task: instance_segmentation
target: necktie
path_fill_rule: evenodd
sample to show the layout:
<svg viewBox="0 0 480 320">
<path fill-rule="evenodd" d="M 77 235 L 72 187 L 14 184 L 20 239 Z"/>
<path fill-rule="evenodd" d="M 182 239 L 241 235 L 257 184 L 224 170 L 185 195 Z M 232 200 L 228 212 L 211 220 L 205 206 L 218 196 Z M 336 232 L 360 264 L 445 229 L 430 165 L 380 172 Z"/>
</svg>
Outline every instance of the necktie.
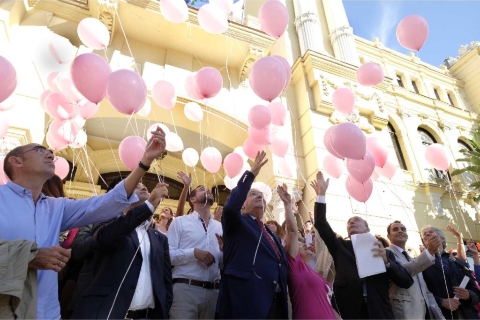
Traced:
<svg viewBox="0 0 480 320">
<path fill-rule="evenodd" d="M 407 260 L 407 261 L 411 261 L 411 258 L 406 251 L 403 251 L 402 253 L 405 257 Z"/>
<path fill-rule="evenodd" d="M 269 242 L 276 254 L 278 261 L 281 258 L 280 253 L 274 241 L 268 233 L 266 229 L 265 230 L 265 226 L 261 220 L 257 218 L 256 221 L 262 231 L 263 234 Z"/>
</svg>

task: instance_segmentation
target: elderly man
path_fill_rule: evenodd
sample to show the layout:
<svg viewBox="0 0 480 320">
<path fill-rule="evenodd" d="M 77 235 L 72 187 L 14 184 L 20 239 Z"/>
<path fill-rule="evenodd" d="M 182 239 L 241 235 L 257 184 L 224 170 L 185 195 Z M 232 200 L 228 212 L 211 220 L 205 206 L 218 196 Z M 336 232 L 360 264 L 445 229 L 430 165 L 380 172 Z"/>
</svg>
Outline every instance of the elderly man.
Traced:
<svg viewBox="0 0 480 320">
<path fill-rule="evenodd" d="M 224 274 L 221 284 L 217 307 L 218 317 L 222 319 L 288 319 L 287 293 L 287 264 L 285 252 L 277 235 L 267 228 L 262 220 L 266 207 L 265 197 L 261 191 L 251 188 L 253 181 L 267 161 L 265 152 L 259 152 L 250 171 L 245 172 L 232 192 L 225 205 L 222 220 L 224 239 Z"/>
<path fill-rule="evenodd" d="M 407 269 L 414 281 L 414 285 L 407 289 L 402 288 L 394 284 L 391 284 L 389 294 L 394 314 L 397 319 L 425 319 L 426 316 L 431 319 L 435 318 L 433 314 L 429 312 L 429 308 L 438 308 L 434 298 L 427 288 L 421 272 L 435 263 L 435 254 L 441 249 L 441 239 L 437 236 L 430 239 L 427 248 L 417 258 L 412 259 L 404 248 L 408 239 L 408 235 L 406 227 L 398 220 L 391 223 L 387 228 L 387 236 L 391 243 L 390 247 L 387 249 L 392 251 L 395 255 L 396 260 Z"/>
<path fill-rule="evenodd" d="M 38 301 L 37 318 L 44 319 L 60 319 L 60 311 L 58 299 L 57 274 L 65 265 L 70 256 L 70 251 L 58 246 L 58 237 L 61 232 L 90 224 L 108 220 L 116 216 L 132 203 L 138 201 L 134 191 L 152 161 L 163 154 L 165 149 L 165 134 L 159 127 L 152 135 L 145 152 L 137 168 L 121 183 L 113 190 L 105 195 L 79 200 L 72 200 L 65 198 L 53 198 L 44 196 L 41 192 L 44 183 L 54 175 L 56 157 L 53 152 L 38 144 L 30 144 L 15 148 L 7 154 L 4 160 L 4 171 L 11 180 L 5 185 L 0 186 L 0 197 L 2 204 L 0 211 L 0 239 L 12 240 L 20 238 L 36 242 L 39 248 L 37 255 L 29 264 L 29 268 L 38 269 Z"/>
<path fill-rule="evenodd" d="M 315 226 L 333 258 L 336 268 L 336 274 L 333 286 L 335 301 L 331 303 L 337 310 L 343 319 L 395 319 L 388 295 L 390 281 L 403 288 L 408 288 L 413 284 L 413 280 L 404 267 L 397 263 L 393 252 L 385 250 L 380 242 L 376 242 L 376 248 L 372 249 L 373 255 L 382 257 L 386 267 L 386 272 L 360 279 L 356 265 L 356 259 L 351 240 L 341 238 L 335 234 L 326 218 L 326 211 L 325 196 L 329 181 L 325 181 L 322 173 L 318 172 L 316 178 L 311 184 L 317 195 L 314 212 L 315 216 Z M 370 232 L 367 222 L 358 216 L 354 216 L 347 221 L 347 228 L 348 236 Z"/>
<path fill-rule="evenodd" d="M 436 236 L 440 236 L 442 243 L 442 248 L 440 256 L 435 255 L 435 262 L 433 266 L 423 271 L 423 277 L 428 288 L 434 296 L 437 303 L 446 319 L 479 319 L 477 312 L 474 307 L 479 301 L 480 293 L 473 279 L 470 278 L 465 288 L 458 287 L 468 272 L 464 273 L 459 265 L 467 266 L 464 262 L 451 256 L 445 251 L 446 245 L 445 234 L 439 229 L 432 226 L 426 226 L 421 229 L 422 239 L 427 249 Z M 455 262 L 450 261 L 451 257 Z"/>
</svg>

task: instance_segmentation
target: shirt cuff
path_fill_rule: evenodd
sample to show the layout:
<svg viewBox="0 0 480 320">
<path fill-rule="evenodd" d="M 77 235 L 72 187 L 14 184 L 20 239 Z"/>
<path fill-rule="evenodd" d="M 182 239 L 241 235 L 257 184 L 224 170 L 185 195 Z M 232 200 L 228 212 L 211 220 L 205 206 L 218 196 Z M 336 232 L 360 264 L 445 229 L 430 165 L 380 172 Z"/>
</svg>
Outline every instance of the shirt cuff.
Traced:
<svg viewBox="0 0 480 320">
<path fill-rule="evenodd" d="M 194 253 L 195 248 L 189 248 L 191 249 L 186 249 L 184 250 L 186 261 L 187 262 L 196 261 L 196 259 Z"/>
<path fill-rule="evenodd" d="M 143 203 L 145 203 L 151 211 L 153 213 L 155 211 L 155 207 L 147 200 Z"/>
<path fill-rule="evenodd" d="M 430 261 L 435 261 L 435 256 L 431 254 L 428 250 L 423 250 L 425 251 L 427 256 Z"/>
<path fill-rule="evenodd" d="M 326 201 L 326 196 L 324 195 L 318 195 L 316 201 L 316 202 L 320 203 L 324 203 L 325 205 Z"/>
</svg>

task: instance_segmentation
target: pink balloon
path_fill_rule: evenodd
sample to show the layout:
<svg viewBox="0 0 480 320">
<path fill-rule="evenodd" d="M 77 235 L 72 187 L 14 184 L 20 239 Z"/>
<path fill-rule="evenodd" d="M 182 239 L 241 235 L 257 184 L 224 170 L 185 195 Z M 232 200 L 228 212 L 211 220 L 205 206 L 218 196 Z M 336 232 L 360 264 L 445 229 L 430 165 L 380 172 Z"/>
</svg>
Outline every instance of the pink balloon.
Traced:
<svg viewBox="0 0 480 320">
<path fill-rule="evenodd" d="M 138 136 L 129 136 L 124 138 L 120 144 L 118 149 L 120 158 L 123 164 L 128 168 L 133 171 L 137 167 L 139 162 L 142 158 L 146 148 L 147 142 L 142 138 Z"/>
<path fill-rule="evenodd" d="M 394 164 L 389 161 L 387 161 L 383 167 L 384 168 L 376 167 L 375 169 L 377 173 L 386 178 L 391 180 L 395 174 L 398 167 L 398 166 Z"/>
<path fill-rule="evenodd" d="M 267 145 L 271 143 L 271 133 L 268 127 L 260 130 L 256 129 L 253 127 L 249 127 L 248 130 L 248 136 L 255 144 L 262 145 Z"/>
<path fill-rule="evenodd" d="M 438 170 L 448 170 L 450 165 L 445 147 L 443 145 L 436 143 L 429 145 L 425 150 L 425 157 L 428 163 L 433 167 Z"/>
<path fill-rule="evenodd" d="M 256 105 L 249 110 L 248 118 L 250 125 L 256 129 L 261 130 L 269 126 L 271 122 L 271 115 L 270 111 L 266 106 L 260 105 Z"/>
<path fill-rule="evenodd" d="M 379 178 L 379 175 L 375 169 L 374 172 L 372 174 L 371 179 L 375 181 Z"/>
<path fill-rule="evenodd" d="M 182 159 L 185 164 L 190 167 L 195 167 L 197 164 L 199 160 L 199 155 L 197 151 L 195 149 L 191 148 L 186 148 L 182 153 Z"/>
<path fill-rule="evenodd" d="M 52 134 L 50 130 L 48 130 L 46 136 L 46 141 L 51 150 L 58 151 L 67 148 L 69 144 L 67 143 L 62 143 L 55 140 L 52 136 Z"/>
<path fill-rule="evenodd" d="M 286 74 L 282 63 L 273 57 L 263 57 L 259 59 L 252 65 L 249 76 L 249 83 L 256 95 L 265 100 L 271 102 L 280 95 L 284 88 L 286 80 Z M 272 3 L 277 1 L 268 1 Z"/>
<path fill-rule="evenodd" d="M 342 175 L 343 171 L 343 164 L 342 160 L 338 159 L 339 158 L 332 156 L 334 155 L 327 154 L 323 161 L 323 166 L 325 171 L 331 176 L 337 179 Z"/>
<path fill-rule="evenodd" d="M 347 159 L 346 164 L 347 170 L 352 178 L 361 183 L 363 183 L 370 178 L 375 168 L 375 162 L 373 157 L 367 150 L 363 159 L 359 160 Z"/>
<path fill-rule="evenodd" d="M 152 96 L 155 102 L 161 107 L 167 110 L 171 110 L 174 108 L 177 98 L 176 92 L 174 87 L 171 83 L 167 81 L 162 80 L 155 83 L 152 88 L 151 93 L 152 91 Z"/>
<path fill-rule="evenodd" d="M 279 157 L 283 157 L 287 154 L 289 146 L 289 142 L 282 133 L 276 132 L 272 134 L 271 138 L 272 142 L 270 146 L 269 144 L 269 149 L 270 149 L 272 153 Z"/>
<path fill-rule="evenodd" d="M 382 69 L 378 64 L 374 63 L 367 62 L 362 65 L 357 69 L 356 76 L 357 80 L 361 85 L 370 87 L 375 86 L 381 83 L 384 79 L 384 73 Z"/>
<path fill-rule="evenodd" d="M 280 126 L 284 126 L 285 122 L 286 122 L 287 112 L 286 108 L 279 102 L 273 102 L 269 104 L 268 103 L 267 107 L 270 111 L 271 115 L 271 122 L 273 125 Z"/>
<path fill-rule="evenodd" d="M 209 3 L 219 8 L 223 11 L 225 15 L 229 15 L 232 12 L 233 8 L 233 0 L 209 0 Z"/>
<path fill-rule="evenodd" d="M 65 120 L 72 119 L 77 116 L 78 112 L 78 107 L 74 102 L 70 101 L 61 94 L 57 93 L 51 93 L 46 99 L 44 104 L 46 112 L 52 117 L 56 119 L 60 119 Z"/>
<path fill-rule="evenodd" d="M 62 180 L 66 178 L 69 172 L 70 168 L 68 161 L 62 157 L 58 157 L 58 158 L 55 162 L 55 174 L 61 178 Z"/>
<path fill-rule="evenodd" d="M 66 146 L 74 141 L 78 130 L 74 123 L 68 120 L 55 119 L 50 125 L 49 130 L 52 139 L 59 143 L 56 144 L 62 146 L 64 145 Z"/>
<path fill-rule="evenodd" d="M 77 28 L 77 32 L 80 39 L 87 47 L 97 50 L 101 50 L 105 49 L 108 45 L 110 41 L 110 34 L 106 26 L 100 20 L 93 18 L 89 17 L 84 19 L 80 21 Z"/>
<path fill-rule="evenodd" d="M 2 102 L 12 95 L 17 85 L 17 78 L 16 71 L 12 64 L 4 57 L 0 56 L 0 102 Z"/>
<path fill-rule="evenodd" d="M 348 88 L 338 88 L 333 94 L 332 99 L 332 103 L 336 110 L 337 110 L 342 113 L 347 115 L 351 114 L 354 108 L 355 102 L 355 96 L 353 92 Z"/>
<path fill-rule="evenodd" d="M 366 141 L 362 131 L 355 124 L 348 122 L 344 122 L 333 127 L 332 131 L 330 133 L 328 142 L 331 146 L 333 150 L 343 157 L 350 159 L 359 160 L 364 158 L 366 150 Z"/>
<path fill-rule="evenodd" d="M 74 50 L 76 49 L 72 45 L 68 39 L 64 38 L 56 38 L 49 41 L 48 48 L 53 58 L 60 64 L 65 64 L 70 62 L 74 58 L 75 54 Z"/>
<path fill-rule="evenodd" d="M 66 72 L 62 72 L 57 75 L 56 79 L 56 83 L 57 87 L 62 94 L 69 100 L 76 102 L 78 102 L 85 99 L 81 94 L 75 87 L 71 78 L 70 71 L 69 73 L 67 69 Z"/>
<path fill-rule="evenodd" d="M 366 148 L 368 152 L 372 155 L 375 161 L 375 165 L 378 167 L 383 167 L 385 164 L 387 160 L 388 155 L 388 151 L 384 146 L 383 148 L 381 140 L 377 137 L 369 137 L 366 141 Z"/>
<path fill-rule="evenodd" d="M 98 55 L 91 53 L 78 55 L 72 62 L 70 71 L 72 80 L 76 88 L 85 98 L 94 103 L 98 103 L 102 101 L 106 94 L 107 82 L 111 73 L 111 69 L 108 63 Z"/>
<path fill-rule="evenodd" d="M 225 157 L 224 162 L 224 169 L 228 177 L 233 178 L 240 174 L 243 167 L 243 160 L 241 156 L 239 154 L 235 153 L 230 153 Z"/>
<path fill-rule="evenodd" d="M 250 158 L 254 160 L 257 155 L 257 152 L 265 151 L 265 150 L 264 146 L 257 144 L 250 138 L 246 139 L 243 145 L 243 149 L 244 153 Z"/>
<path fill-rule="evenodd" d="M 203 149 L 201 153 L 200 158 L 201 163 L 205 169 L 211 173 L 216 173 L 220 169 L 222 162 L 222 156 L 219 150 L 213 147 L 208 147 L 204 149 Z"/>
<path fill-rule="evenodd" d="M 284 57 L 276 55 L 273 55 L 275 56 L 271 56 L 281 62 L 283 66 L 285 71 L 286 77 L 285 85 L 283 89 L 284 90 L 289 86 L 291 79 L 292 72 L 291 71 L 291 67 L 289 63 Z"/>
<path fill-rule="evenodd" d="M 47 77 L 47 84 L 49 88 L 49 90 L 53 92 L 60 93 L 60 91 L 56 83 L 57 83 L 57 77 L 59 73 L 60 72 L 51 72 Z"/>
<path fill-rule="evenodd" d="M 79 112 L 82 118 L 83 117 L 84 119 L 88 119 L 92 117 L 98 112 L 100 107 L 99 104 L 94 103 L 89 101 L 84 101 L 83 103 L 79 103 Z"/>
<path fill-rule="evenodd" d="M 162 14 L 168 22 L 176 23 L 180 23 L 185 22 L 188 18 L 188 8 L 185 1 L 172 0 L 161 0 L 160 3 L 160 9 Z"/>
<path fill-rule="evenodd" d="M 1 114 L 0 115 L 0 139 L 2 139 L 6 134 L 7 133 L 9 124 L 8 123 L 8 118 L 5 116 Z"/>
<path fill-rule="evenodd" d="M 223 79 L 220 73 L 217 69 L 210 67 L 205 67 L 200 69 L 195 76 L 194 82 L 196 91 L 203 99 L 207 98 L 211 98 L 217 95 L 220 91 L 223 85 Z"/>
<path fill-rule="evenodd" d="M 203 120 L 203 111 L 201 107 L 195 102 L 190 102 L 185 105 L 184 110 L 185 116 L 190 120 L 195 122 L 199 122 Z"/>
<path fill-rule="evenodd" d="M 264 3 L 260 9 L 258 17 L 262 28 L 266 33 L 273 37 L 278 38 L 282 36 L 286 29 L 288 24 L 289 18 L 288 10 L 281 2 L 277 1 L 268 1 Z"/>
<path fill-rule="evenodd" d="M 429 31 L 429 27 L 427 22 L 422 16 L 416 15 L 410 15 L 401 20 L 397 27 L 396 34 L 398 40 L 401 45 L 407 49 L 414 51 L 418 51 L 422 48 L 425 43 L 428 36 Z"/>
<path fill-rule="evenodd" d="M 48 96 L 53 93 L 51 90 L 45 90 L 40 96 L 39 100 L 41 108 L 45 110 L 45 101 Z"/>
<path fill-rule="evenodd" d="M 108 100 L 115 109 L 121 113 L 130 115 L 139 111 L 143 106 L 147 97 L 147 88 L 142 78 L 136 73 L 130 70 L 122 69 L 111 73 L 108 79 L 106 90 L 106 95 Z"/>
<path fill-rule="evenodd" d="M 207 3 L 200 8 L 198 12 L 198 17 L 199 25 L 206 31 L 213 34 L 220 34 L 226 32 L 228 29 L 228 23 L 227 16 L 222 10 L 222 9 L 215 6 L 213 4 Z"/>
<path fill-rule="evenodd" d="M 196 91 L 195 84 L 195 79 L 196 73 L 190 73 L 185 80 L 185 86 L 184 84 L 185 90 L 189 96 L 193 98 L 198 100 L 203 99 L 201 95 Z"/>
<path fill-rule="evenodd" d="M 3 169 L 4 167 L 4 161 L 5 157 L 4 156 L 0 156 L 0 185 L 6 184 L 10 180 L 5 173 Z"/>
<path fill-rule="evenodd" d="M 15 94 L 13 94 L 10 96 L 2 102 L 0 102 L 0 111 L 5 111 L 10 109 L 14 107 L 16 103 L 16 98 Z"/>
<path fill-rule="evenodd" d="M 330 141 L 330 135 L 333 130 L 336 127 L 334 126 L 333 126 L 326 130 L 326 131 L 324 135 L 324 144 L 328 152 L 332 155 L 342 160 L 344 159 L 344 157 L 337 153 L 333 148 Z"/>
<path fill-rule="evenodd" d="M 369 179 L 363 183 L 356 181 L 353 177 L 349 176 L 346 181 L 346 188 L 350 196 L 356 200 L 360 202 L 364 202 L 365 203 L 370 197 L 373 190 L 373 183 L 371 179 Z"/>
</svg>

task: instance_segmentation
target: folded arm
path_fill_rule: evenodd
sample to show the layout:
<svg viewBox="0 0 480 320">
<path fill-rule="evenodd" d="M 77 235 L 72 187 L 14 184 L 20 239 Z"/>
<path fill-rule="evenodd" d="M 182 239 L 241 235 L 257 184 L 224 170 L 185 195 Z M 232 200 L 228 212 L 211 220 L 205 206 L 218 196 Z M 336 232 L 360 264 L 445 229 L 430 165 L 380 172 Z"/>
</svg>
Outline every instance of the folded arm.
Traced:
<svg viewBox="0 0 480 320">
<path fill-rule="evenodd" d="M 394 253 L 389 250 L 386 250 L 386 254 L 388 259 L 389 265 L 387 269 L 387 273 L 391 281 L 401 288 L 408 289 L 413 285 L 414 281 L 407 270 L 407 269 L 402 266 L 396 261 Z"/>
</svg>

